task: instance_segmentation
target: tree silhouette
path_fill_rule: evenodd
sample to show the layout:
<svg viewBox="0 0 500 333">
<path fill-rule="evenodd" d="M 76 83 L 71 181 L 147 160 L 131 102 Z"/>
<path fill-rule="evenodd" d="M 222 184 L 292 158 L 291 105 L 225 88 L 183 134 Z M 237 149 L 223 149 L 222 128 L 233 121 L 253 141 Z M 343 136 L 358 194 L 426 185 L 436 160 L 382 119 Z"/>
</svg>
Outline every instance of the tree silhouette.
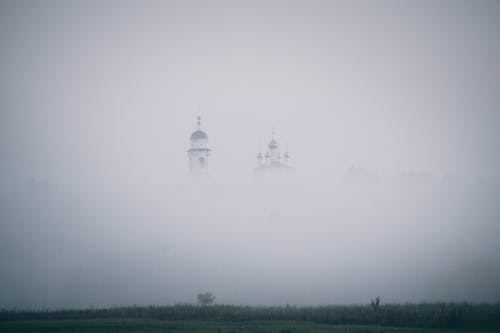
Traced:
<svg viewBox="0 0 500 333">
<path fill-rule="evenodd" d="M 207 306 L 213 304 L 215 297 L 211 292 L 207 292 L 203 293 L 199 293 L 197 296 L 198 302 L 199 305 L 203 306 Z"/>
<path fill-rule="evenodd" d="M 380 296 L 378 296 L 374 299 L 371 299 L 371 305 L 374 312 L 376 312 L 378 310 L 381 300 Z"/>
</svg>

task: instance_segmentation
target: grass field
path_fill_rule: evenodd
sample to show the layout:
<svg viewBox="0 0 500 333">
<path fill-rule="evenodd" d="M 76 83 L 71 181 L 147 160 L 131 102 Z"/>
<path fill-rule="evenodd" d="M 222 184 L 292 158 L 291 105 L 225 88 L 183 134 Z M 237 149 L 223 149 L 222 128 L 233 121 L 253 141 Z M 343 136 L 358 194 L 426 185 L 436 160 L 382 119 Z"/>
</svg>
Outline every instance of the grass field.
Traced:
<svg viewBox="0 0 500 333">
<path fill-rule="evenodd" d="M 315 323 L 303 321 L 283 321 L 279 320 L 239 322 L 199 321 L 131 319 L 83 319 L 79 320 L 32 320 L 4 321 L 0 322 L 0 332 L 4 333 L 19 332 L 45 332 L 64 333 L 69 332 L 80 333 L 97 333 L 122 332 L 137 333 L 141 332 L 150 333 L 189 333 L 317 333 L 389 333 L 393 332 L 422 333 L 485 332 L 496 332 L 492 330 L 460 329 L 405 328 L 387 327 L 372 325 L 336 325 Z"/>
<path fill-rule="evenodd" d="M 186 304 L 167 306 L 141 306 L 70 310 L 39 310 L 35 311 L 15 310 L 0 310 L 0 333 L 21 332 L 73 332 L 93 332 L 97 333 L 116 332 L 227 333 L 295 333 L 322 332 L 378 333 L 405 332 L 409 333 L 500 332 L 500 304 L 434 303 L 420 304 L 384 304 L 377 307 L 370 305 L 340 305 L 303 307 L 287 306 L 259 307 L 224 305 L 201 306 Z"/>
</svg>

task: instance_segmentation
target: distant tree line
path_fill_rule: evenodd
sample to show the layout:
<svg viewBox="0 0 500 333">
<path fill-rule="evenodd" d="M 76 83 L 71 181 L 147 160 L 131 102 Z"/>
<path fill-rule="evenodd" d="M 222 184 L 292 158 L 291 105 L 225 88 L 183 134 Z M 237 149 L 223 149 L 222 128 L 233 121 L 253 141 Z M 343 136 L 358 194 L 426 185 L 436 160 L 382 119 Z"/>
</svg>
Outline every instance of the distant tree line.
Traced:
<svg viewBox="0 0 500 333">
<path fill-rule="evenodd" d="M 201 306 L 188 304 L 181 304 L 170 306 L 145 306 L 118 307 L 99 309 L 69 310 L 58 310 L 54 311 L 44 310 L 34 311 L 12 310 L 0 309 L 0 320 L 72 319 L 135 318 L 167 320 L 207 320 L 239 322 L 257 320 L 299 320 L 333 324 L 349 324 L 368 325 L 375 324 L 383 326 L 449 328 L 471 328 L 500 329 L 500 304 L 438 303 L 403 304 L 380 304 L 380 300 L 374 299 L 370 304 L 364 305 L 300 306 L 273 306 L 265 307 L 222 305 Z M 206 298 L 202 297 L 200 304 L 205 304 Z"/>
</svg>

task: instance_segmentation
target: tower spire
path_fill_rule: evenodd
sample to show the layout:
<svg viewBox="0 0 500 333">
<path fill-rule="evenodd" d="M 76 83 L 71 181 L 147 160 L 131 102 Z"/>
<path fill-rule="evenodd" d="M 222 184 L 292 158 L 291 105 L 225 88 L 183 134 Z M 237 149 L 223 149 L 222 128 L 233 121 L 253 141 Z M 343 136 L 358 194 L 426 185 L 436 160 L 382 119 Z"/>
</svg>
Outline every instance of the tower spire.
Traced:
<svg viewBox="0 0 500 333">
<path fill-rule="evenodd" d="M 197 127 L 199 131 L 201 127 L 201 118 L 199 114 L 197 117 Z"/>
</svg>

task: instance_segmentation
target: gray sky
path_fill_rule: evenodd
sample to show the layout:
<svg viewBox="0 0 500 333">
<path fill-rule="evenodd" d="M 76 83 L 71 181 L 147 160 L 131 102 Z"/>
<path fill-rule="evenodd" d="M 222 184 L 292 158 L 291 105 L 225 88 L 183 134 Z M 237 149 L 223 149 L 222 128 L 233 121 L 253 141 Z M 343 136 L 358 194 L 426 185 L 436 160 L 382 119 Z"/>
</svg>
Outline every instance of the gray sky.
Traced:
<svg viewBox="0 0 500 333">
<path fill-rule="evenodd" d="M 387 301 L 453 300 L 494 301 L 500 299 L 500 249 L 495 235 L 499 235 L 500 103 L 500 47 L 498 42 L 500 3 L 495 1 L 0 1 L 0 306 L 73 306 L 191 302 L 198 291 L 213 290 L 219 302 L 254 304 L 311 304 L 364 302 L 379 294 Z M 293 176 L 268 183 L 255 178 L 256 153 L 270 138 L 273 125 L 282 146 L 287 142 L 295 169 Z M 199 110 L 213 153 L 210 160 L 211 185 L 201 188 L 188 179 L 187 149 Z"/>
</svg>

